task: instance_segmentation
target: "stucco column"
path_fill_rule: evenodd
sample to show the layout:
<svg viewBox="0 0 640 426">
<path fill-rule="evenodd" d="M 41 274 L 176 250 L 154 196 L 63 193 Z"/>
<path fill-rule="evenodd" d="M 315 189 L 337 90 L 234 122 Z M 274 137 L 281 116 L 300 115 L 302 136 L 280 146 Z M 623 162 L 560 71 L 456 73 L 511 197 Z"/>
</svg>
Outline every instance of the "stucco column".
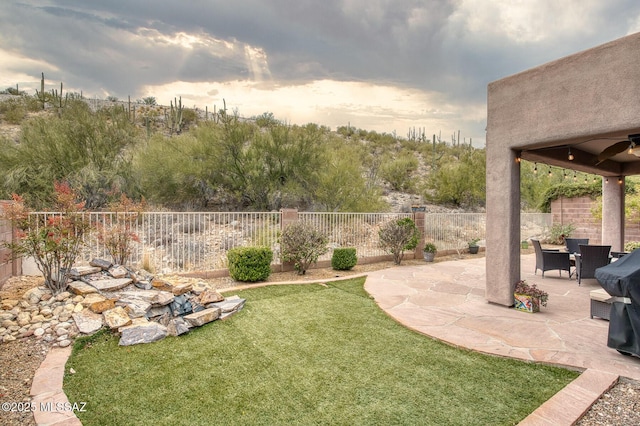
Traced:
<svg viewBox="0 0 640 426">
<path fill-rule="evenodd" d="M 520 164 L 516 159 L 516 153 L 499 141 L 492 141 L 487 143 L 486 188 L 486 289 L 485 295 L 488 302 L 509 306 L 513 306 L 513 287 L 520 278 Z M 491 139 L 488 133 L 487 140 Z"/>
<path fill-rule="evenodd" d="M 625 185 L 624 176 L 617 179 L 615 178 L 603 179 L 602 188 L 602 245 L 611 245 L 611 251 L 623 251 L 624 245 L 624 220 L 625 216 L 624 211 Z"/>
</svg>

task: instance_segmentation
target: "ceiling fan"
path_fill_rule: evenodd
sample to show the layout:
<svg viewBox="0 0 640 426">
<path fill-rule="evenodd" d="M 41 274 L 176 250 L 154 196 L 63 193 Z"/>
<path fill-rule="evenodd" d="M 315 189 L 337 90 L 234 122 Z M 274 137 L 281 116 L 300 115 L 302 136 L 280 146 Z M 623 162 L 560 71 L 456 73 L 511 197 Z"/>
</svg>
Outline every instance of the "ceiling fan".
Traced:
<svg viewBox="0 0 640 426">
<path fill-rule="evenodd" d="M 608 159 L 628 149 L 630 153 L 640 157 L 640 134 L 632 134 L 634 135 L 629 135 L 627 139 L 622 141 L 617 142 L 603 150 L 597 157 L 598 161 L 595 165 L 598 165 Z"/>
</svg>

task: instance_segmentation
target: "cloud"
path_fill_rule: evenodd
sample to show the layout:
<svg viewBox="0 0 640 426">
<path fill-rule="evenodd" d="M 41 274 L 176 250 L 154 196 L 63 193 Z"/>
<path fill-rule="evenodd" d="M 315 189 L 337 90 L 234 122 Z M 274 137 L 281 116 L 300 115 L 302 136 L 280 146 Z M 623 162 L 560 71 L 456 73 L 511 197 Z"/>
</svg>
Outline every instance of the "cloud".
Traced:
<svg viewBox="0 0 640 426">
<path fill-rule="evenodd" d="M 2 1 L 0 5 L 0 84 L 25 87 L 39 82 L 40 73 L 44 71 L 48 81 L 65 83 L 65 87 L 92 96 L 142 97 L 155 96 L 160 102 L 181 95 L 197 106 L 220 104 L 222 96 L 245 116 L 269 111 L 296 124 L 311 121 L 333 126 L 351 121 L 361 128 L 404 134 L 410 126 L 427 127 L 431 133 L 460 131 L 478 141 L 484 140 L 487 83 L 503 77 L 640 30 L 640 3 L 635 0 L 566 0 L 402 0 L 245 0 L 169 1 L 113 0 L 101 2 L 80 2 L 73 0 Z"/>
</svg>

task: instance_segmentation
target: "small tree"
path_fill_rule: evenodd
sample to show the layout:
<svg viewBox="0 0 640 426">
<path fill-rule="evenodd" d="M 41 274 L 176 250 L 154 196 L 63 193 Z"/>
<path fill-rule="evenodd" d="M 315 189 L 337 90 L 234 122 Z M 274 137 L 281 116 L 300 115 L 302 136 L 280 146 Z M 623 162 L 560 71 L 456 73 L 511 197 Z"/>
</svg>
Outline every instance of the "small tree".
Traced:
<svg viewBox="0 0 640 426">
<path fill-rule="evenodd" d="M 405 250 L 414 250 L 418 244 L 419 238 L 419 232 L 414 222 L 411 218 L 404 218 L 388 222 L 379 230 L 379 246 L 393 255 L 394 263 L 400 265 Z"/>
<path fill-rule="evenodd" d="M 117 202 L 112 203 L 110 207 L 115 216 L 105 218 L 105 222 L 99 226 L 97 237 L 99 242 L 101 242 L 112 257 L 113 263 L 120 265 L 125 265 L 132 253 L 132 242 L 140 242 L 139 236 L 132 230 L 132 225 L 136 223 L 144 211 L 146 206 L 144 199 L 141 202 L 137 203 L 128 198 L 125 194 L 121 194 Z"/>
<path fill-rule="evenodd" d="M 84 207 L 84 202 L 76 203 L 77 195 L 66 183 L 54 183 L 55 197 L 55 208 L 60 212 L 45 218 L 40 215 L 33 215 L 19 195 L 13 194 L 14 203 L 7 207 L 2 214 L 3 219 L 10 220 L 16 231 L 17 240 L 11 243 L 4 244 L 12 250 L 14 256 L 28 256 L 34 259 L 45 280 L 45 285 L 55 294 L 65 291 L 68 284 L 70 271 L 82 248 L 84 235 L 90 230 L 90 225 L 83 215 Z"/>
<path fill-rule="evenodd" d="M 280 258 L 285 262 L 293 262 L 295 268 L 299 275 L 304 275 L 311 264 L 317 262 L 318 257 L 328 251 L 327 245 L 328 241 L 327 237 L 315 228 L 312 224 L 300 221 L 288 225 L 284 228 L 280 239 L 281 249 Z"/>
</svg>

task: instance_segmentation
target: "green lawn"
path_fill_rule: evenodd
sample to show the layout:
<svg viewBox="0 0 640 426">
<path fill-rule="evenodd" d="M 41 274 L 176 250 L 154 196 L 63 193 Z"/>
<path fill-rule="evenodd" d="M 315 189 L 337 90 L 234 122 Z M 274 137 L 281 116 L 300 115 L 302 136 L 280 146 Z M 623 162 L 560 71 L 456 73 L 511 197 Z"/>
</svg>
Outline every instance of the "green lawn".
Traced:
<svg viewBox="0 0 640 426">
<path fill-rule="evenodd" d="M 576 372 L 456 349 L 404 328 L 386 315 L 363 290 L 364 278 L 321 285 L 317 284 L 263 287 L 239 292 L 247 301 L 244 310 L 229 319 L 208 324 L 185 335 L 146 345 L 119 347 L 117 338 L 105 333 L 77 341 L 67 366 L 77 370 L 74 375 L 65 375 L 64 388 L 70 402 L 87 401 L 86 411 L 77 415 L 84 425 L 282 425 L 375 425 L 443 425 L 447 424 L 508 425 L 517 423 L 577 376 Z"/>
</svg>

